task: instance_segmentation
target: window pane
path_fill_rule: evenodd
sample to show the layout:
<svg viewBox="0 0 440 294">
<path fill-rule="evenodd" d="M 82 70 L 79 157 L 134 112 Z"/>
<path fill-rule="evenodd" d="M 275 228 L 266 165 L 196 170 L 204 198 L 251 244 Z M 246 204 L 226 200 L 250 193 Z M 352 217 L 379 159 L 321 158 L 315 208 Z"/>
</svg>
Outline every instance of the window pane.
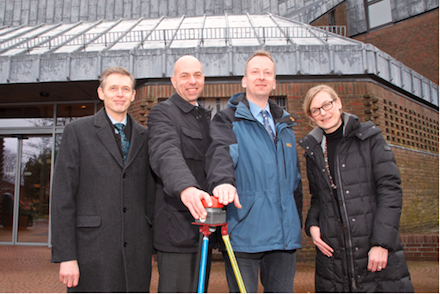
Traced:
<svg viewBox="0 0 440 294">
<path fill-rule="evenodd" d="M 369 19 L 369 27 L 372 28 L 388 23 L 392 22 L 392 18 L 390 1 L 389 0 L 385 0 L 372 4 L 371 3 L 368 7 Z"/>
</svg>

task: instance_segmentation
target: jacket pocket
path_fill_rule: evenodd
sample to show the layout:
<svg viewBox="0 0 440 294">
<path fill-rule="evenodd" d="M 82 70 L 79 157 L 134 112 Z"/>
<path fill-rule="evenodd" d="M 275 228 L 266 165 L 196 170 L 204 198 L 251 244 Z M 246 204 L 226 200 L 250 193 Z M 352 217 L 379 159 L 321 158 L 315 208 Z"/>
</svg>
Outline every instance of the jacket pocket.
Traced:
<svg viewBox="0 0 440 294">
<path fill-rule="evenodd" d="M 77 216 L 76 225 L 77 228 L 86 227 L 99 227 L 101 224 L 101 217 L 99 216 Z"/>
<path fill-rule="evenodd" d="M 202 133 L 200 131 L 187 128 L 182 126 L 181 128 L 182 132 L 181 142 L 182 148 L 182 154 L 185 159 L 191 159 L 196 160 L 203 161 L 206 147 L 204 146 Z"/>
</svg>

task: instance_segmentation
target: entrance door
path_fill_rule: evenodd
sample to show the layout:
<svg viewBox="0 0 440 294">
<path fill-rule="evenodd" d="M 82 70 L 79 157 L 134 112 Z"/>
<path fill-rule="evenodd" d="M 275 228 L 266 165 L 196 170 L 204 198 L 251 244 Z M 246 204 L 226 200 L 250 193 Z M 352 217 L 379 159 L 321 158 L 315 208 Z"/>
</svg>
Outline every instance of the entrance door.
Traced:
<svg viewBox="0 0 440 294">
<path fill-rule="evenodd" d="M 30 244 L 39 243 L 48 244 L 49 238 L 49 204 L 53 138 L 52 135 L 42 135 L 22 136 L 16 138 L 8 137 L 3 137 L 3 144 L 2 169 L 0 187 L 0 242 L 10 242 L 13 244 Z"/>
</svg>

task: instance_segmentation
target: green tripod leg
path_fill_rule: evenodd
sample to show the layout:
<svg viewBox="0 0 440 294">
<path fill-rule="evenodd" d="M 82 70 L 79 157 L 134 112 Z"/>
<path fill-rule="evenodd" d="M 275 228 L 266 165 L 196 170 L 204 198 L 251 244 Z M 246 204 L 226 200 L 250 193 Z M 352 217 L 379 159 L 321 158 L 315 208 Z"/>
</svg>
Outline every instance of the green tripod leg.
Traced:
<svg viewBox="0 0 440 294">
<path fill-rule="evenodd" d="M 241 274 L 239 270 L 238 266 L 230 241 L 229 237 L 226 233 L 226 235 L 222 235 L 222 238 L 226 246 L 227 251 L 236 279 L 238 285 L 240 290 L 240 293 L 247 293 L 242 278 Z"/>
</svg>

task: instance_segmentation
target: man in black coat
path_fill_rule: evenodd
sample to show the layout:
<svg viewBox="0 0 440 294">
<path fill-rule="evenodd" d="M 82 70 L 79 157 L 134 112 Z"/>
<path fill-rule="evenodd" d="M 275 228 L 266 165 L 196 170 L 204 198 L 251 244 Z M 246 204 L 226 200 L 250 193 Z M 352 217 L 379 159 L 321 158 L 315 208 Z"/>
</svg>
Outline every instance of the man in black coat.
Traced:
<svg viewBox="0 0 440 294">
<path fill-rule="evenodd" d="M 152 230 L 155 185 L 149 165 L 148 156 L 148 133 L 146 128 L 138 124 L 126 111 L 135 97 L 135 81 L 132 75 L 123 68 L 116 67 L 104 70 L 100 77 L 99 97 L 104 103 L 104 108 L 93 116 L 79 119 L 68 124 L 65 128 L 54 171 L 52 205 L 52 262 L 60 263 L 59 279 L 68 287 L 68 292 L 149 292 L 151 274 Z"/>
<path fill-rule="evenodd" d="M 150 144 L 149 149 L 151 167 L 158 177 L 157 184 L 154 231 L 154 246 L 158 253 L 159 284 L 158 292 L 194 292 L 193 282 L 197 272 L 197 255 L 199 235 L 198 226 L 191 224 L 195 219 L 206 218 L 207 213 L 200 200 L 205 199 L 211 205 L 210 195 L 206 193 L 207 185 L 205 170 L 205 156 L 209 143 L 209 131 L 210 113 L 196 102 L 202 92 L 204 84 L 204 77 L 201 63 L 195 58 L 191 56 L 184 56 L 176 61 L 174 68 L 174 75 L 170 78 L 176 91 L 169 99 L 153 107 L 148 117 L 149 139 Z"/>
</svg>

